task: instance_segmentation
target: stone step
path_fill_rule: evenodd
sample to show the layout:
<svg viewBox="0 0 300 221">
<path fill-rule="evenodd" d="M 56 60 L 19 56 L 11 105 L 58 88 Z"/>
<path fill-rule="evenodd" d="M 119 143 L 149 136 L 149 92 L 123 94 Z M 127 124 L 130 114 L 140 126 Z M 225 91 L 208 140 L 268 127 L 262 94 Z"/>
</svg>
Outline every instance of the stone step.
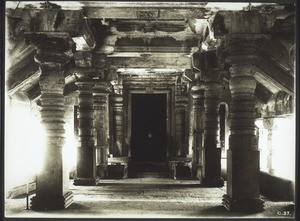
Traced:
<svg viewBox="0 0 300 221">
<path fill-rule="evenodd" d="M 133 173 L 129 173 L 129 176 L 133 178 L 168 178 L 169 174 L 165 172 L 131 172 Z"/>
</svg>

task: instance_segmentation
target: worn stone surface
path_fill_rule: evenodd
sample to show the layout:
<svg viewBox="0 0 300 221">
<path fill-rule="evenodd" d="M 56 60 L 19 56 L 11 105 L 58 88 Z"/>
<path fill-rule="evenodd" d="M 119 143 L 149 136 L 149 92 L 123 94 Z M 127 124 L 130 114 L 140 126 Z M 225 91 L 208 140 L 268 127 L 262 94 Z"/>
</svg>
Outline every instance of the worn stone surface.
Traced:
<svg viewBox="0 0 300 221">
<path fill-rule="evenodd" d="M 10 199 L 5 201 L 6 209 L 6 215 L 10 217 L 39 217 L 90 218 L 197 218 L 215 218 L 219 219 L 230 218 L 282 218 L 284 210 L 289 213 L 284 218 L 290 218 L 294 216 L 294 204 L 288 201 L 286 202 L 274 201 L 264 198 L 265 204 L 265 209 L 262 213 L 250 212 L 229 212 L 221 205 L 222 196 L 225 192 L 225 187 L 219 188 L 207 188 L 199 187 L 198 181 L 188 180 L 154 179 L 152 178 L 141 178 L 137 179 L 115 180 L 101 180 L 98 186 L 90 187 L 85 187 L 71 186 L 71 189 L 74 193 L 74 202 L 68 209 L 61 211 L 45 211 L 41 213 L 37 213 L 31 210 L 24 210 L 25 204 L 25 198 L 17 199 Z"/>
</svg>

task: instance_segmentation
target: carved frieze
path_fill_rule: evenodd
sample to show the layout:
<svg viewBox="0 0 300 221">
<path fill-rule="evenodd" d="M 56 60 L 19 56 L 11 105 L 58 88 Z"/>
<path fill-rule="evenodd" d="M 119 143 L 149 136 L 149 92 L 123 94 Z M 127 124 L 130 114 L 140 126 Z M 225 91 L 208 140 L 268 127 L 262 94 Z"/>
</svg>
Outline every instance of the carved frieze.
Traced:
<svg viewBox="0 0 300 221">
<path fill-rule="evenodd" d="M 159 17 L 160 11 L 158 10 L 137 10 L 136 13 L 138 19 L 153 20 L 157 20 Z"/>
</svg>

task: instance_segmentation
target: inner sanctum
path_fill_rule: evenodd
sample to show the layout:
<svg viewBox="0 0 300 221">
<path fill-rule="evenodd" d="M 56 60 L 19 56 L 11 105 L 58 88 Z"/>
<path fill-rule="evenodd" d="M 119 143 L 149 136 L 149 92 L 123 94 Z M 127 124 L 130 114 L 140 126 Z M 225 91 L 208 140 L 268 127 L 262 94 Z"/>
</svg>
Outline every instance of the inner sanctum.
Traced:
<svg viewBox="0 0 300 221">
<path fill-rule="evenodd" d="M 109 180 L 121 183 L 126 190 L 129 181 L 142 183 L 149 178 L 161 183 L 181 182 L 192 182 L 201 191 L 225 190 L 217 195 L 220 199 L 215 205 L 223 205 L 227 212 L 243 212 L 264 213 L 265 196 L 276 197 L 294 208 L 295 160 L 295 93 L 296 57 L 295 4 L 291 2 L 272 3 L 165 2 L 110 2 L 88 1 L 34 2 L 12 1 L 5 4 L 5 32 L 6 36 L 5 69 L 5 200 L 30 192 L 30 209 L 37 211 L 70 209 L 76 202 L 76 188 L 95 188 Z M 177 192 L 187 191 L 180 187 Z M 273 207 L 265 206 L 267 212 Z"/>
</svg>

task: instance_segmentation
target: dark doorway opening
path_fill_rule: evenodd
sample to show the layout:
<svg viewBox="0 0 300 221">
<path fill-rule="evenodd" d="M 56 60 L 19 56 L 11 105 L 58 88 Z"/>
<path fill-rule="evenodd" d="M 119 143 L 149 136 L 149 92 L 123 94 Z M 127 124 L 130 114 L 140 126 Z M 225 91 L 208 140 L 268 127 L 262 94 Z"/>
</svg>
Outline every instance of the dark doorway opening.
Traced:
<svg viewBox="0 0 300 221">
<path fill-rule="evenodd" d="M 136 162 L 147 161 L 166 161 L 166 94 L 132 94 L 132 140 L 131 153 L 132 161 Z"/>
</svg>

